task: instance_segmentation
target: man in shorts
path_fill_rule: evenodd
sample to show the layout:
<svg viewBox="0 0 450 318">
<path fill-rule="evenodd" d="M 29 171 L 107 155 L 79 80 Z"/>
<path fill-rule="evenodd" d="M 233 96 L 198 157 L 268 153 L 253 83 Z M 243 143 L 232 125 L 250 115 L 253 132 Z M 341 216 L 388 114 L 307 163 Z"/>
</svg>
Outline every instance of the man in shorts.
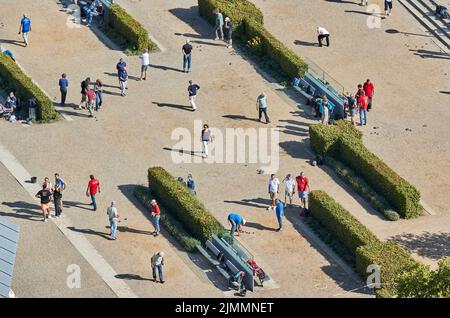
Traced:
<svg viewBox="0 0 450 318">
<path fill-rule="evenodd" d="M 269 180 L 268 189 L 271 201 L 271 205 L 267 208 L 267 210 L 274 209 L 276 204 L 276 202 L 275 202 L 278 196 L 279 191 L 279 187 L 280 183 L 278 178 L 275 177 L 275 174 L 271 174 L 271 176 Z"/>
<path fill-rule="evenodd" d="M 147 74 L 147 70 L 149 66 L 150 62 L 149 61 L 149 55 L 147 47 L 144 51 L 144 53 L 140 56 L 141 66 L 141 73 L 140 80 L 146 80 Z"/>
<path fill-rule="evenodd" d="M 50 204 L 52 196 L 51 188 L 47 185 L 49 184 L 44 183 L 42 187 L 42 191 L 41 189 L 35 196 L 40 199 L 40 205 L 43 215 L 43 221 L 46 222 L 50 217 Z"/>
<path fill-rule="evenodd" d="M 301 201 L 302 206 L 303 204 L 302 210 L 306 212 L 306 203 L 308 199 L 309 190 L 310 190 L 309 182 L 308 178 L 304 175 L 304 172 L 301 172 L 299 176 L 296 177 L 296 181 L 297 185 L 298 195 Z"/>
<path fill-rule="evenodd" d="M 286 209 L 287 205 L 287 201 L 289 198 L 289 205 L 292 206 L 292 203 L 293 197 L 295 193 L 295 181 L 291 176 L 291 174 L 288 174 L 283 181 L 283 182 L 285 186 L 285 199 L 284 206 Z"/>
</svg>

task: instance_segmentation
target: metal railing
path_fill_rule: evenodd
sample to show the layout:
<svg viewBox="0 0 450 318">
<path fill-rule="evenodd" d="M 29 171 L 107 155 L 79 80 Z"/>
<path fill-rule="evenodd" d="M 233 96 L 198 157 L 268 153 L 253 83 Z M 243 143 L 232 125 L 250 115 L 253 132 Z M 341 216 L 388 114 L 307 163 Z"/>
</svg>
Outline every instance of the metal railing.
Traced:
<svg viewBox="0 0 450 318">
<path fill-rule="evenodd" d="M 339 95 L 340 95 L 344 94 L 345 90 L 344 86 L 341 84 L 339 82 L 326 72 L 319 66 L 311 60 L 309 58 L 303 57 L 302 58 L 308 65 L 308 71 L 309 73 L 317 78 L 323 83 L 331 90 L 333 90 Z"/>
</svg>

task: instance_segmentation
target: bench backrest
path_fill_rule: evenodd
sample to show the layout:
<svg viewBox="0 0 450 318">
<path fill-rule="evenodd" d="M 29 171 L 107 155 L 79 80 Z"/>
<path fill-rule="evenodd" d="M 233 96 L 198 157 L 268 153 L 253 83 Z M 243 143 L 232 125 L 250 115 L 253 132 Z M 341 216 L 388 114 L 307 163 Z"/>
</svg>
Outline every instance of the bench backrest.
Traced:
<svg viewBox="0 0 450 318">
<path fill-rule="evenodd" d="M 321 96 L 326 95 L 329 100 L 334 104 L 337 105 L 341 105 L 343 108 L 344 101 L 343 97 L 340 97 L 335 90 L 329 87 L 312 75 L 308 73 L 305 73 L 304 80 L 308 83 L 315 88 L 316 93 Z"/>
<path fill-rule="evenodd" d="M 205 244 L 208 249 L 209 250 L 217 257 L 220 252 L 220 250 L 215 246 L 214 245 L 211 241 L 207 240 Z"/>
<path fill-rule="evenodd" d="M 235 265 L 228 260 L 225 263 L 232 273 L 234 275 L 238 273 L 239 272 L 239 268 L 238 270 Z"/>
</svg>

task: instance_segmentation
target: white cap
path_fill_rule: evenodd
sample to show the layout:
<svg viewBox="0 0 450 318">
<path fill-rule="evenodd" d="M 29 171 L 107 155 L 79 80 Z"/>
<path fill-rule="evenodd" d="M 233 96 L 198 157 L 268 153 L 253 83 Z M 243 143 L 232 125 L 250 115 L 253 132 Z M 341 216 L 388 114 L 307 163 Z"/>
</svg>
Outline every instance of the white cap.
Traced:
<svg viewBox="0 0 450 318">
<path fill-rule="evenodd" d="M 231 18 L 227 17 L 226 16 L 225 21 L 230 21 L 230 19 Z"/>
<path fill-rule="evenodd" d="M 152 199 L 151 201 L 151 205 L 152 204 L 156 203 L 156 200 Z"/>
<path fill-rule="evenodd" d="M 246 220 L 243 218 L 242 224 L 245 225 L 246 224 Z"/>
<path fill-rule="evenodd" d="M 190 40 L 188 39 L 186 39 L 186 43 L 190 43 Z"/>
<path fill-rule="evenodd" d="M 157 253 L 162 257 L 166 256 L 165 255 L 165 254 L 166 253 L 162 252 Z"/>
</svg>

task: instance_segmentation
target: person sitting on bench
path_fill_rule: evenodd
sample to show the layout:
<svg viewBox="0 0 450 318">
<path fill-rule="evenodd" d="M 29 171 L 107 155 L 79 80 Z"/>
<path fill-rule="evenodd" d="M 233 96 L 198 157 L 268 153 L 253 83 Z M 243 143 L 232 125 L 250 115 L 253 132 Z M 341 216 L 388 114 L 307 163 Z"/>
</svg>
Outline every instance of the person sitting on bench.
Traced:
<svg viewBox="0 0 450 318">
<path fill-rule="evenodd" d="M 17 98 L 15 96 L 13 92 L 12 91 L 6 100 L 4 107 L 7 109 L 12 110 L 10 109 L 15 110 L 17 106 Z"/>
</svg>

